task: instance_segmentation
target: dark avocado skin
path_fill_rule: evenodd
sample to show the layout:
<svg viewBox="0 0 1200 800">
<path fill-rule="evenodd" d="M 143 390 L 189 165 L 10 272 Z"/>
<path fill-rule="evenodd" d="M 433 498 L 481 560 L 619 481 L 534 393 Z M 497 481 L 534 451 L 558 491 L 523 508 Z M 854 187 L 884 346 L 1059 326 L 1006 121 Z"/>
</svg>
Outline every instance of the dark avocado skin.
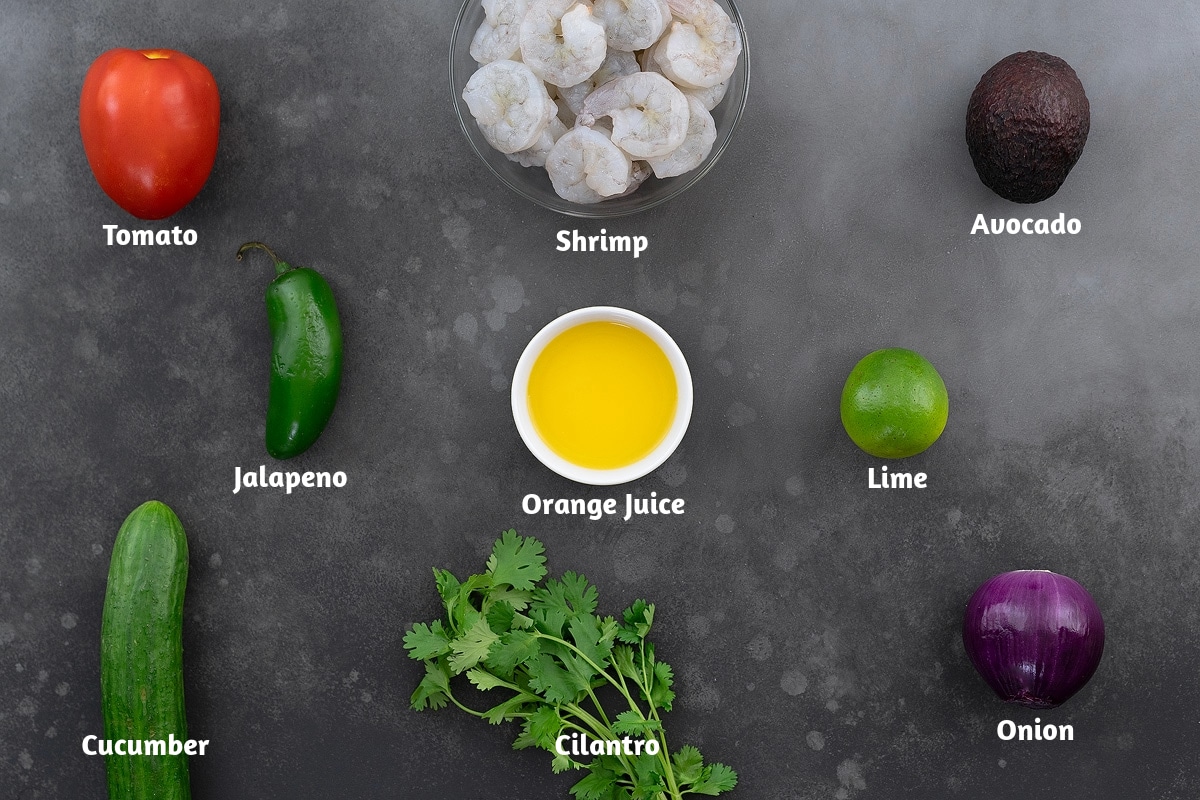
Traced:
<svg viewBox="0 0 1200 800">
<path fill-rule="evenodd" d="M 969 151 L 981 181 L 1002 197 L 1018 203 L 1036 203 L 1056 193 L 1081 155 L 1090 127 L 1090 107 L 1083 87 L 1074 70 L 1063 59 L 1041 52 L 1028 51 L 1010 55 L 998 62 L 982 76 L 970 99 L 966 121 L 966 137 Z"/>
</svg>

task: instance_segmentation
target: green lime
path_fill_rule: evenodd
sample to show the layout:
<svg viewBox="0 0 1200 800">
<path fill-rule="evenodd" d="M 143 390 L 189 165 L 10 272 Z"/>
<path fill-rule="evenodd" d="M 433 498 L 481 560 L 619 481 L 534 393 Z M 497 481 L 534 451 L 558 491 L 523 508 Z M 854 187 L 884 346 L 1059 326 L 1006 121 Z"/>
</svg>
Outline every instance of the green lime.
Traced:
<svg viewBox="0 0 1200 800">
<path fill-rule="evenodd" d="M 918 454 L 934 443 L 945 428 L 948 414 L 948 395 L 944 382 L 932 364 L 916 352 L 901 348 L 891 348 L 872 352 L 859 361 L 848 377 L 842 392 L 840 407 L 842 422 L 850 438 L 865 452 L 880 458 L 903 458 Z"/>
</svg>

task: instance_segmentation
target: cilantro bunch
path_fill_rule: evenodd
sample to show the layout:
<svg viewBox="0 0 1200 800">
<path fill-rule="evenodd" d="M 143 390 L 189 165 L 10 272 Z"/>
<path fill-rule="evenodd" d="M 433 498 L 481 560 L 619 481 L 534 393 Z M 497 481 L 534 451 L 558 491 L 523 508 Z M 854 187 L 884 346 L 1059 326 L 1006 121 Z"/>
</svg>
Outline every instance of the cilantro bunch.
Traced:
<svg viewBox="0 0 1200 800">
<path fill-rule="evenodd" d="M 731 789 L 738 783 L 735 771 L 720 763 L 705 764 L 699 750 L 688 745 L 669 755 L 660 712 L 670 710 L 674 699 L 672 670 L 667 663 L 656 659 L 654 645 L 646 639 L 653 623 L 654 605 L 638 599 L 620 619 L 597 616 L 598 592 L 582 575 L 570 572 L 539 585 L 548 573 L 542 543 L 508 529 L 494 545 L 485 572 L 461 582 L 447 571 L 434 568 L 437 589 L 445 608 L 446 618 L 414 625 L 403 640 L 410 657 L 424 662 L 426 673 L 410 699 L 416 711 L 453 705 L 493 724 L 520 719 L 522 728 L 513 748 L 539 747 L 553 753 L 552 770 L 586 769 L 589 773 L 570 789 L 578 800 L 678 800 L 688 794 L 715 796 Z M 596 755 L 585 763 L 557 752 L 556 739 L 574 733 L 585 734 L 593 740 L 656 739 L 660 745 L 658 755 Z M 452 679 L 463 674 L 479 691 L 501 690 L 505 699 L 483 712 L 464 705 L 452 692 Z M 627 706 L 612 713 L 601 704 L 597 691 L 618 695 Z"/>
</svg>

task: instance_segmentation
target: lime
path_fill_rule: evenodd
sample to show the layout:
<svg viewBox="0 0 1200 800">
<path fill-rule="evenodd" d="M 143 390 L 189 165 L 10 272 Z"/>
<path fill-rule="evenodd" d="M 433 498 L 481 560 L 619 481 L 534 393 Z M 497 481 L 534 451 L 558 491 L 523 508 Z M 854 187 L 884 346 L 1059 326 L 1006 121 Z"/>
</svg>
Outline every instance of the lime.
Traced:
<svg viewBox="0 0 1200 800">
<path fill-rule="evenodd" d="M 901 348 L 891 348 L 872 352 L 859 361 L 848 377 L 841 396 L 840 409 L 842 422 L 850 438 L 865 452 L 880 458 L 904 458 L 923 452 L 938 439 L 946 424 L 948 413 L 948 395 L 944 382 L 932 364 L 916 352 Z"/>
</svg>

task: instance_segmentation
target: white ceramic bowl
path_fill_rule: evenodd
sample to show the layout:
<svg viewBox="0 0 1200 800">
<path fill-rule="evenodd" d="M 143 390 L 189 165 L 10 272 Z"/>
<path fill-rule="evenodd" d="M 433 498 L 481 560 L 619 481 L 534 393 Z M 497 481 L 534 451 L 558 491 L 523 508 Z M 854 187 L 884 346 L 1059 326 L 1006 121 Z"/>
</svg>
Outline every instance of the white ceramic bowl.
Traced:
<svg viewBox="0 0 1200 800">
<path fill-rule="evenodd" d="M 669 458 L 682 440 L 689 424 L 693 402 L 693 390 L 689 368 L 681 350 L 671 337 L 657 324 L 641 314 L 617 307 L 596 306 L 576 310 L 558 317 L 539 331 L 525 348 L 517 364 L 512 382 L 511 401 L 514 419 L 521 438 L 535 457 L 554 472 L 576 482 L 593 485 L 615 485 L 635 480 L 653 471 Z M 562 458 L 543 441 L 533 424 L 528 405 L 528 384 L 532 367 L 547 344 L 564 331 L 577 325 L 599 321 L 615 322 L 629 326 L 649 336 L 666 355 L 676 378 L 677 404 L 674 419 L 665 437 L 651 453 L 634 463 L 615 469 L 596 469 L 579 466 Z"/>
</svg>

